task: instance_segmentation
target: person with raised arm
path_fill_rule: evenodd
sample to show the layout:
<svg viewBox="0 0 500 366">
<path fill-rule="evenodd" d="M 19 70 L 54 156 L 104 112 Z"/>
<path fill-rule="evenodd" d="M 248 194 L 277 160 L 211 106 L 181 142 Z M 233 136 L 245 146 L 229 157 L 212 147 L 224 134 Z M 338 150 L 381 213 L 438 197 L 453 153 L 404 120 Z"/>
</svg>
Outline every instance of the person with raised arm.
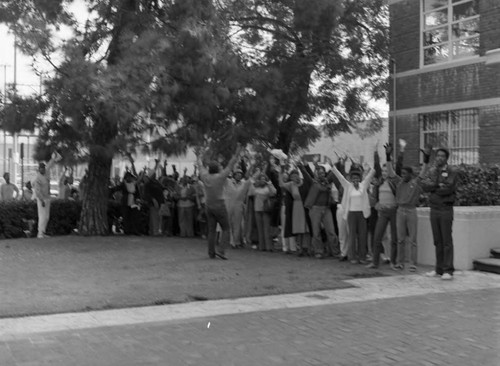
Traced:
<svg viewBox="0 0 500 366">
<path fill-rule="evenodd" d="M 344 211 L 343 215 L 348 224 L 349 238 L 349 258 L 353 264 L 356 263 L 364 264 L 366 259 L 367 219 L 371 214 L 368 192 L 368 186 L 376 171 L 372 167 L 363 180 L 361 170 L 351 168 L 349 172 L 350 181 L 345 178 L 335 165 L 331 169 L 339 181 L 343 188 L 343 194 L 341 204 Z"/>
<path fill-rule="evenodd" d="M 418 252 L 417 239 L 417 233 L 418 219 L 416 209 L 419 203 L 420 196 L 423 192 L 422 187 L 422 179 L 426 176 L 432 150 L 432 146 L 428 145 L 421 151 L 423 154 L 423 164 L 418 176 L 414 179 L 412 167 L 406 166 L 401 167 L 401 178 L 397 186 L 396 195 L 396 201 L 398 206 L 396 219 L 398 243 L 398 258 L 396 266 L 399 270 L 404 268 L 406 248 L 406 238 L 407 234 L 410 247 L 410 256 L 409 260 L 410 264 L 409 270 L 414 273 L 417 269 L 417 256 Z M 397 174 L 389 163 L 388 169 L 390 177 Z M 403 160 L 401 155 L 401 165 Z"/>
<path fill-rule="evenodd" d="M 51 157 L 50 161 L 46 164 L 42 162 L 39 165 L 38 173 L 34 183 L 34 189 L 37 201 L 38 219 L 38 231 L 37 238 L 43 238 L 47 237 L 46 232 L 47 225 L 50 218 L 50 169 L 54 166 L 57 161 L 61 160 L 61 156 L 56 152 L 54 152 Z"/>
<path fill-rule="evenodd" d="M 197 151 L 197 163 L 200 174 L 200 178 L 204 185 L 205 189 L 205 195 L 208 232 L 208 253 L 210 258 L 218 257 L 225 260 L 227 259 L 225 251 L 229 243 L 230 236 L 229 227 L 229 220 L 224 198 L 224 188 L 230 174 L 239 158 L 242 148 L 238 142 L 235 153 L 228 163 L 226 167 L 222 170 L 220 163 L 216 161 L 211 161 L 208 165 L 207 169 L 203 164 L 202 159 L 202 151 Z M 216 229 L 218 223 L 222 230 L 222 234 L 221 239 L 216 248 Z"/>
</svg>

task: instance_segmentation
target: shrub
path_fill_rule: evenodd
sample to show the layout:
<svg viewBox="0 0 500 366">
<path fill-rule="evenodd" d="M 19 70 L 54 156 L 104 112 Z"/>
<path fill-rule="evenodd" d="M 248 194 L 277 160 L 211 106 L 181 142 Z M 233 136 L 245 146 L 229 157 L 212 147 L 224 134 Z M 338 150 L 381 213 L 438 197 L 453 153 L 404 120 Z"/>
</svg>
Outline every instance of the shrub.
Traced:
<svg viewBox="0 0 500 366">
<path fill-rule="evenodd" d="M 457 193 L 456 206 L 479 206 L 500 205 L 500 183 L 499 179 L 500 173 L 500 168 L 498 165 L 488 166 L 478 166 L 462 165 L 458 167 L 459 171 L 459 183 L 457 189 Z"/>
<path fill-rule="evenodd" d="M 0 238 L 17 238 L 37 235 L 38 218 L 36 201 L 0 201 Z M 77 228 L 82 207 L 79 201 L 55 199 L 51 201 L 50 218 L 47 229 L 47 235 L 69 235 Z M 121 216 L 122 209 L 120 203 L 110 199 L 108 207 L 108 221 L 111 235 L 111 227 L 114 221 Z M 139 229 L 141 234 L 147 235 L 149 226 L 149 211 L 147 205 L 142 205 L 139 217 Z"/>
<path fill-rule="evenodd" d="M 461 165 L 456 167 L 459 176 L 458 181 L 455 204 L 457 206 L 487 206 L 500 205 L 500 166 L 496 165 L 485 165 L 481 166 L 477 165 Z M 421 200 L 421 206 L 429 206 L 429 194 L 427 193 L 422 195 Z"/>
<path fill-rule="evenodd" d="M 8 201 L 6 202 L 0 202 L 0 237 L 5 238 L 17 238 L 31 235 L 32 236 L 37 234 L 37 230 L 38 218 L 36 201 Z M 81 206 L 80 202 L 69 200 L 56 200 L 51 201 L 50 219 L 48 224 L 47 231 L 47 235 L 69 235 L 77 225 L 80 216 Z"/>
</svg>

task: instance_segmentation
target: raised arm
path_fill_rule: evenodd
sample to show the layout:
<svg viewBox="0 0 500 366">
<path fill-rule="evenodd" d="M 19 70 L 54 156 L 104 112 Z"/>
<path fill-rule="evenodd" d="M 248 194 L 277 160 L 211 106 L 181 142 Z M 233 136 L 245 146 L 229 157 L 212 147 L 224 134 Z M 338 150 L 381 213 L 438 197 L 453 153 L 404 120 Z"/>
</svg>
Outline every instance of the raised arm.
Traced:
<svg viewBox="0 0 500 366">
<path fill-rule="evenodd" d="M 239 160 L 241 151 L 242 151 L 242 147 L 238 142 L 235 154 L 232 157 L 225 168 L 222 170 L 221 174 L 228 176 L 230 173 L 233 169 L 237 161 Z"/>
<path fill-rule="evenodd" d="M 429 165 L 431 152 L 432 152 L 432 145 L 428 144 L 420 151 L 423 153 L 423 165 L 421 169 L 418 177 L 421 182 L 427 174 L 428 172 Z"/>
<path fill-rule="evenodd" d="M 393 147 L 391 143 L 388 143 L 384 145 L 386 157 L 386 162 L 387 172 L 389 177 L 393 178 L 397 176 L 396 172 L 394 170 L 392 163 L 392 157 Z"/>
<path fill-rule="evenodd" d="M 338 180 L 342 186 L 342 187 L 346 188 L 348 187 L 350 183 L 349 182 L 342 174 L 337 168 L 335 164 L 334 164 L 332 168 L 332 171 L 335 176 Z"/>
</svg>

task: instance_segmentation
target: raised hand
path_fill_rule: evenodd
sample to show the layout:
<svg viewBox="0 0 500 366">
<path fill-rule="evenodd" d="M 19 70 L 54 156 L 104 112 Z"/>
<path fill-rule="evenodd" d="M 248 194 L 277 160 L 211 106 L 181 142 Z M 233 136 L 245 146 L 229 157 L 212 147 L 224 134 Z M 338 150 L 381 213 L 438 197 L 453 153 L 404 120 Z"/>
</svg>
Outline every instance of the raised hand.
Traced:
<svg viewBox="0 0 500 366">
<path fill-rule="evenodd" d="M 385 150 L 386 154 L 386 156 L 387 156 L 391 155 L 394 150 L 393 145 L 390 143 L 388 143 L 384 145 Z"/>
<path fill-rule="evenodd" d="M 423 158 L 425 164 L 428 164 L 430 160 L 430 156 L 433 150 L 433 146 L 430 144 L 426 144 L 424 148 L 425 149 L 420 149 L 420 150 L 423 154 L 424 157 Z"/>
</svg>

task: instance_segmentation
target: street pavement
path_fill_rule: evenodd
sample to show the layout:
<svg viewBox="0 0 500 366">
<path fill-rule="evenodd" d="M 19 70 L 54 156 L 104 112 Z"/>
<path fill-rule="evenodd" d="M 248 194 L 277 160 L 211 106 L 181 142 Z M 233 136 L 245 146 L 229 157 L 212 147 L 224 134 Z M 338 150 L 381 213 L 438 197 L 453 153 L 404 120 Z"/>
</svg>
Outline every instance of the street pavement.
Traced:
<svg viewBox="0 0 500 366">
<path fill-rule="evenodd" d="M 435 365 L 500 366 L 500 277 L 494 274 L 467 271 L 456 274 L 453 282 L 416 275 L 396 276 L 347 280 L 352 288 L 281 295 L 198 302 L 183 304 L 19 318 L 0 319 L 0 366 L 89 366 L 196 365 L 209 366 L 242 365 L 416 365 L 431 366 Z"/>
</svg>

